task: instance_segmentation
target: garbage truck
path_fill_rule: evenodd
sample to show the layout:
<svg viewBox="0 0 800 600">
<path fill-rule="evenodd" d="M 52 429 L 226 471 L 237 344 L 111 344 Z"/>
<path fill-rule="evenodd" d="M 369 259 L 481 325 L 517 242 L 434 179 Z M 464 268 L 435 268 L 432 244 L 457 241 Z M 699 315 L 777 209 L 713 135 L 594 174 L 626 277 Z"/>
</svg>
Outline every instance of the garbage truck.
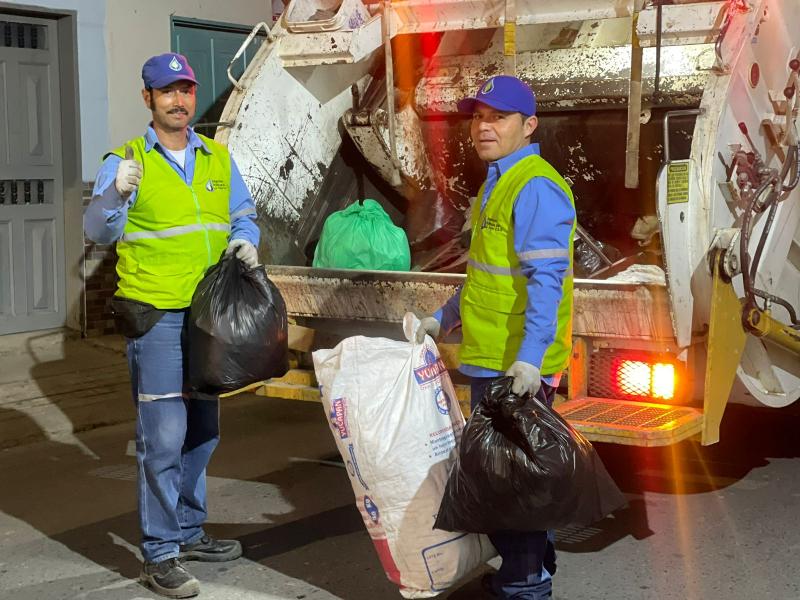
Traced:
<svg viewBox="0 0 800 600">
<path fill-rule="evenodd" d="M 533 136 L 543 155 L 572 185 L 578 219 L 575 266 L 573 350 L 558 411 L 590 440 L 644 446 L 669 445 L 688 439 L 715 444 L 728 401 L 782 408 L 800 398 L 800 155 L 796 130 L 800 100 L 800 2 L 792 0 L 291 0 L 276 25 L 257 24 L 250 38 L 265 30 L 265 41 L 241 78 L 227 72 L 234 86 L 215 138 L 229 147 L 256 201 L 269 275 L 282 292 L 295 326 L 294 347 L 307 351 L 351 334 L 392 335 L 407 310 L 434 311 L 462 284 L 467 253 L 464 218 L 487 169 L 470 148 L 468 116 L 459 114 L 455 104 L 494 74 L 515 74 L 530 85 L 537 95 L 539 125 Z M 314 247 L 327 216 L 364 197 L 376 199 L 407 233 L 413 261 L 410 272 L 389 272 L 310 268 Z M 312 375 L 301 362 L 284 379 L 259 383 L 259 394 L 308 400 L 319 399 Z M 444 343 L 447 367 L 457 366 L 457 355 Z"/>
</svg>

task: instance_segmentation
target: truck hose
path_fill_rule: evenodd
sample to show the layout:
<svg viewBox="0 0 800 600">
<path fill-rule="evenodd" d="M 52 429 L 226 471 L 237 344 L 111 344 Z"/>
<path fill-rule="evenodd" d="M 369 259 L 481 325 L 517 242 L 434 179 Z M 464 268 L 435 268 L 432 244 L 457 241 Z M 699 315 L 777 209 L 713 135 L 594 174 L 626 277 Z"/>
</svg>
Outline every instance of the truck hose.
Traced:
<svg viewBox="0 0 800 600">
<path fill-rule="evenodd" d="M 743 216 L 740 243 L 740 254 L 745 295 L 749 304 L 756 306 L 755 297 L 757 296 L 780 305 L 787 310 L 793 328 L 800 328 L 795 311 L 791 304 L 784 299 L 754 287 L 754 283 L 763 251 L 780 202 L 785 199 L 800 180 L 800 151 L 797 145 L 791 145 L 789 149 L 787 158 L 782 167 L 779 175 L 767 178 L 754 193 Z M 750 239 L 750 228 L 752 216 L 755 212 L 759 213 L 769 209 L 764 227 L 761 233 L 752 262 L 747 251 Z M 769 187 L 771 188 L 764 203 L 760 203 L 760 199 Z M 791 172 L 791 179 L 787 187 L 781 184 Z"/>
<path fill-rule="evenodd" d="M 780 305 L 786 309 L 789 314 L 789 317 L 793 328 L 800 328 L 800 322 L 798 322 L 796 312 L 793 306 L 787 301 L 779 297 L 759 289 L 754 289 L 754 294 L 760 297 Z"/>
<path fill-rule="evenodd" d="M 797 144 L 789 147 L 787 156 L 781 168 L 780 174 L 776 178 L 772 177 L 759 187 L 752 198 L 747 212 L 743 217 L 743 241 L 746 237 L 745 250 L 749 245 L 750 227 L 750 211 L 761 213 L 769 208 L 769 213 L 758 243 L 750 271 L 751 282 L 755 279 L 760 259 L 780 201 L 784 200 L 800 178 L 800 168 L 798 168 L 798 160 L 799 156 Z M 769 184 L 773 187 L 762 204 L 758 202 Z M 782 184 L 791 171 L 792 177 L 788 189 Z M 749 263 L 749 255 L 745 258 Z"/>
<path fill-rule="evenodd" d="M 750 259 L 748 251 L 750 236 L 750 226 L 752 215 L 756 212 L 755 208 L 761 196 L 767 188 L 774 185 L 775 177 L 769 177 L 757 188 L 750 201 L 742 217 L 742 225 L 740 239 L 740 257 L 745 295 L 748 303 L 755 305 L 755 301 L 750 266 Z"/>
<path fill-rule="evenodd" d="M 752 260 L 750 275 L 751 282 L 755 280 L 762 253 L 771 227 L 779 204 L 777 200 L 779 193 L 772 192 L 769 196 L 767 201 L 770 205 L 769 212 Z"/>
<path fill-rule="evenodd" d="M 791 168 L 792 177 L 789 184 L 785 185 L 783 189 L 785 196 L 797 186 L 800 181 L 800 150 L 796 144 L 789 147 L 789 156 L 788 156 L 785 164 L 789 164 Z M 793 158 L 789 157 L 793 154 Z"/>
</svg>

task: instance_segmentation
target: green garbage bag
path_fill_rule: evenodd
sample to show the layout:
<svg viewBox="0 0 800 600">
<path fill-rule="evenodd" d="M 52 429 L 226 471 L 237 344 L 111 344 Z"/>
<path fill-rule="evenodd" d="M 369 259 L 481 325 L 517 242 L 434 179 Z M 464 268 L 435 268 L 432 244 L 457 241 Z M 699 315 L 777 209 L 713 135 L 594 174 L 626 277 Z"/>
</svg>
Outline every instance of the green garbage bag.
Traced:
<svg viewBox="0 0 800 600">
<path fill-rule="evenodd" d="M 376 200 L 366 199 L 361 203 L 357 202 L 342 210 L 332 213 L 325 221 L 320 239 L 315 250 L 313 266 L 320 268 L 335 268 L 379 270 L 406 271 L 410 269 L 410 252 L 408 240 L 404 230 L 394 225 L 389 216 Z"/>
</svg>

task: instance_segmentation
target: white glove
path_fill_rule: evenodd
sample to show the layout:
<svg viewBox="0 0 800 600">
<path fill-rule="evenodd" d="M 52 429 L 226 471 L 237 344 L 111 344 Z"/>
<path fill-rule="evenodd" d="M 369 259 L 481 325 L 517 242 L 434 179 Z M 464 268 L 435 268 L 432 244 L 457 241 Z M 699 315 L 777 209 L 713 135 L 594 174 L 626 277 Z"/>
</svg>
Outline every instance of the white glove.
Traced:
<svg viewBox="0 0 800 600">
<path fill-rule="evenodd" d="M 420 344 L 424 342 L 426 334 L 435 339 L 439 336 L 441 329 L 441 324 L 435 317 L 430 316 L 422 318 L 422 319 L 415 335 L 416 343 Z"/>
<path fill-rule="evenodd" d="M 515 361 L 506 372 L 506 376 L 513 377 L 512 392 L 518 396 L 522 396 L 527 393 L 534 394 L 538 391 L 541 386 L 541 377 L 540 370 L 532 364 L 520 361 Z"/>
<path fill-rule="evenodd" d="M 226 256 L 235 253 L 235 256 L 241 260 L 248 268 L 255 268 L 259 263 L 256 247 L 249 241 L 241 239 L 232 239 L 229 243 L 225 253 Z"/>
<path fill-rule="evenodd" d="M 141 163 L 135 160 L 133 151 L 131 147 L 126 144 L 125 153 L 125 159 L 120 162 L 118 166 L 115 182 L 115 187 L 120 196 L 124 199 L 128 197 L 139 185 L 141 181 L 143 172 Z"/>
</svg>

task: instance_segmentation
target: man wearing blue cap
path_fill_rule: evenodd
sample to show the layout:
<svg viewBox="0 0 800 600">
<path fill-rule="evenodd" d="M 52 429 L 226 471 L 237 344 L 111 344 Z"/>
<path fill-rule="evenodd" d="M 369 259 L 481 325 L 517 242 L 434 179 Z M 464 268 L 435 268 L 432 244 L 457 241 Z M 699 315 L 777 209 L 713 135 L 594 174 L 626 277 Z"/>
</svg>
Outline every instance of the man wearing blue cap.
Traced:
<svg viewBox="0 0 800 600">
<path fill-rule="evenodd" d="M 182 565 L 182 560 L 225 561 L 238 558 L 242 551 L 239 541 L 214 539 L 202 529 L 207 516 L 205 470 L 219 439 L 219 398 L 190 393 L 184 373 L 188 353 L 185 344 L 188 310 L 193 293 L 204 272 L 224 253 L 233 253 L 249 267 L 258 266 L 256 246 L 259 241 L 255 205 L 227 148 L 195 132 L 189 125 L 195 114 L 197 80 L 184 55 L 169 53 L 151 57 L 142 68 L 144 102 L 153 118 L 144 135 L 132 140 L 107 154 L 97 176 L 92 199 L 83 219 L 87 237 L 103 245 L 116 242 L 118 289 L 111 305 L 125 336 L 134 400 L 137 409 L 136 450 L 138 469 L 138 502 L 143 558 L 142 581 L 162 596 L 185 598 L 199 594 L 199 583 Z"/>
<path fill-rule="evenodd" d="M 518 395 L 532 394 L 551 407 L 562 370 L 567 366 L 571 349 L 572 293 L 572 250 L 576 218 L 571 190 L 563 178 L 539 154 L 539 145 L 529 141 L 538 124 L 535 97 L 530 87 L 517 78 L 503 75 L 491 78 L 482 85 L 476 95 L 459 101 L 458 111 L 472 115 L 470 135 L 479 157 L 488 163 L 488 173 L 471 213 L 472 230 L 466 281 L 462 289 L 433 315 L 423 319 L 416 337 L 420 343 L 426 334 L 434 337 L 462 326 L 463 338 L 460 350 L 460 371 L 471 377 L 471 401 L 474 409 L 492 379 L 506 375 L 514 378 L 512 392 Z M 541 600 L 551 598 L 555 560 L 552 533 L 500 531 L 489 536 L 502 558 L 502 566 L 495 575 L 483 578 L 484 588 L 493 595 L 510 600 Z"/>
</svg>

